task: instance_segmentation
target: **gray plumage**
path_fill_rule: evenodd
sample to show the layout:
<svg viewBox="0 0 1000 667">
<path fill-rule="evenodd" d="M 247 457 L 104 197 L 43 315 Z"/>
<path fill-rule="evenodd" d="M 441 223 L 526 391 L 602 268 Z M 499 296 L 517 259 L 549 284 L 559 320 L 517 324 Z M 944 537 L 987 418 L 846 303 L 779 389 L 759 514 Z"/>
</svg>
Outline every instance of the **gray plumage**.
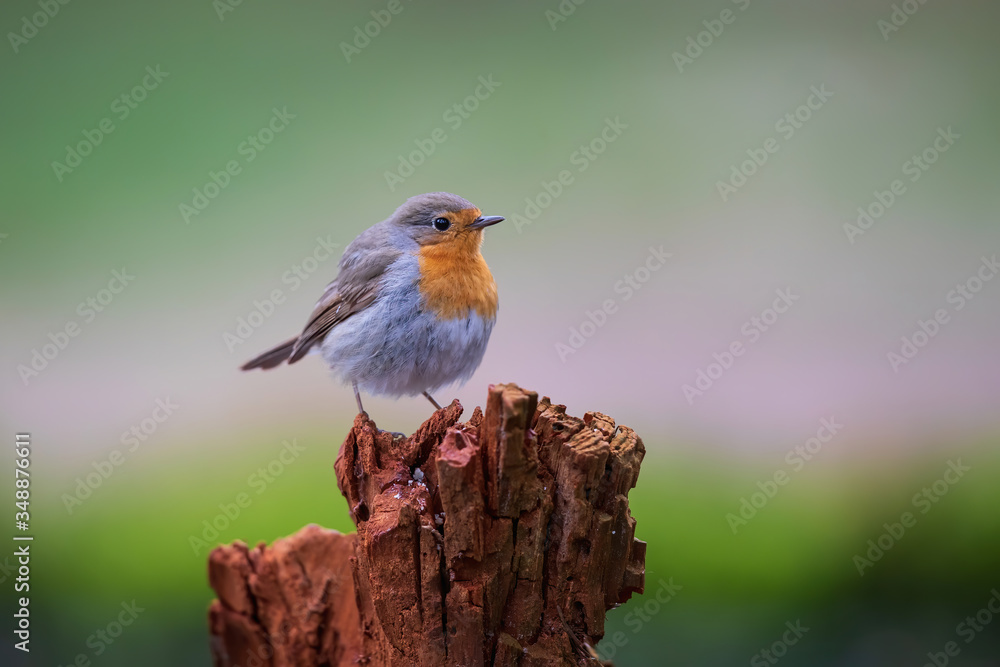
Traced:
<svg viewBox="0 0 1000 667">
<path fill-rule="evenodd" d="M 339 263 L 339 274 L 326 288 L 300 335 L 267 351 L 243 365 L 244 370 L 275 367 L 285 361 L 293 364 L 311 351 L 319 350 L 335 374 L 367 392 L 395 396 L 423 393 L 470 378 L 484 355 L 494 320 L 471 310 L 466 316 L 443 320 L 425 309 L 419 287 L 420 278 L 419 249 L 424 245 L 437 242 L 443 232 L 434 228 L 434 221 L 443 215 L 478 209 L 470 202 L 454 194 L 439 192 L 411 197 L 387 219 L 367 229 L 348 245 Z M 485 226 L 503 218 L 484 219 Z"/>
</svg>

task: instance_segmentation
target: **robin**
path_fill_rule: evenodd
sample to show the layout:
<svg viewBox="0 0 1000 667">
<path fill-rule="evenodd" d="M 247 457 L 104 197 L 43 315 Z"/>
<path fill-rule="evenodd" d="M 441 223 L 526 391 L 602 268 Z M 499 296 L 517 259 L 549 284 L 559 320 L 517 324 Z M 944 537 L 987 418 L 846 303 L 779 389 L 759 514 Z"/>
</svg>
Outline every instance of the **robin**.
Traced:
<svg viewBox="0 0 1000 667">
<path fill-rule="evenodd" d="M 499 216 L 483 216 L 480 210 L 462 197 L 438 191 L 410 198 L 385 220 L 364 231 L 346 249 L 340 261 L 338 276 L 327 286 L 301 334 L 265 352 L 243 365 L 242 370 L 274 368 L 284 362 L 293 363 L 317 349 L 338 377 L 352 384 L 359 412 L 364 412 L 359 391 L 396 397 L 421 393 L 439 410 L 430 392 L 453 383 L 467 381 L 479 366 L 496 319 L 498 300 L 496 283 L 480 251 L 485 228 L 505 220 Z"/>
</svg>

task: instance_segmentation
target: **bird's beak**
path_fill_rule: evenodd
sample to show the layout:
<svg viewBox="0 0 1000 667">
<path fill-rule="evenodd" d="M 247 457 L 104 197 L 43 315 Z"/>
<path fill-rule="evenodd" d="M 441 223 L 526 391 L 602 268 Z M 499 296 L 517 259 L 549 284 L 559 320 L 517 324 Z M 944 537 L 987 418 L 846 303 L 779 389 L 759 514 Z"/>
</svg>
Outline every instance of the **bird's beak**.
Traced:
<svg viewBox="0 0 1000 667">
<path fill-rule="evenodd" d="M 481 229 L 498 223 L 504 221 L 505 218 L 501 216 L 480 216 L 468 226 L 472 229 Z"/>
</svg>

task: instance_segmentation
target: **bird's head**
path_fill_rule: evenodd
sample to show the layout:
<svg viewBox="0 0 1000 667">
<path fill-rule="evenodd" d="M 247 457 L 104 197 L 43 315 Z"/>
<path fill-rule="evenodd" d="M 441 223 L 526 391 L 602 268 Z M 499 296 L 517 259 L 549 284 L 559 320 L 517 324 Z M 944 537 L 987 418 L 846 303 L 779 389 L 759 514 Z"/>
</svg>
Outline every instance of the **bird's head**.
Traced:
<svg viewBox="0 0 1000 667">
<path fill-rule="evenodd" d="M 505 219 L 499 216 L 483 216 L 481 210 L 464 198 L 444 191 L 418 195 L 410 198 L 396 210 L 391 219 L 400 230 L 422 247 L 437 246 L 442 250 L 447 249 L 477 251 L 482 242 L 484 229 Z"/>
</svg>

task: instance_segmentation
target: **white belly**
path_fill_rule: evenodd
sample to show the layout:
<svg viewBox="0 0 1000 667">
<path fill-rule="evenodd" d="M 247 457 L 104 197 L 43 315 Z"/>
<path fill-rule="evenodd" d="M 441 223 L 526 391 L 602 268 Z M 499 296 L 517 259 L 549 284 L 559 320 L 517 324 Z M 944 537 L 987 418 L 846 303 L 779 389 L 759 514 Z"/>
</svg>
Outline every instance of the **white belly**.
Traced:
<svg viewBox="0 0 1000 667">
<path fill-rule="evenodd" d="M 495 321 L 484 318 L 471 310 L 467 316 L 444 321 L 422 310 L 414 275 L 407 270 L 392 284 L 384 285 L 379 297 L 371 306 L 334 327 L 327 335 L 320 347 L 322 356 L 334 372 L 344 382 L 357 382 L 360 388 L 367 393 L 393 396 L 414 395 L 468 380 L 480 365 Z"/>
</svg>

